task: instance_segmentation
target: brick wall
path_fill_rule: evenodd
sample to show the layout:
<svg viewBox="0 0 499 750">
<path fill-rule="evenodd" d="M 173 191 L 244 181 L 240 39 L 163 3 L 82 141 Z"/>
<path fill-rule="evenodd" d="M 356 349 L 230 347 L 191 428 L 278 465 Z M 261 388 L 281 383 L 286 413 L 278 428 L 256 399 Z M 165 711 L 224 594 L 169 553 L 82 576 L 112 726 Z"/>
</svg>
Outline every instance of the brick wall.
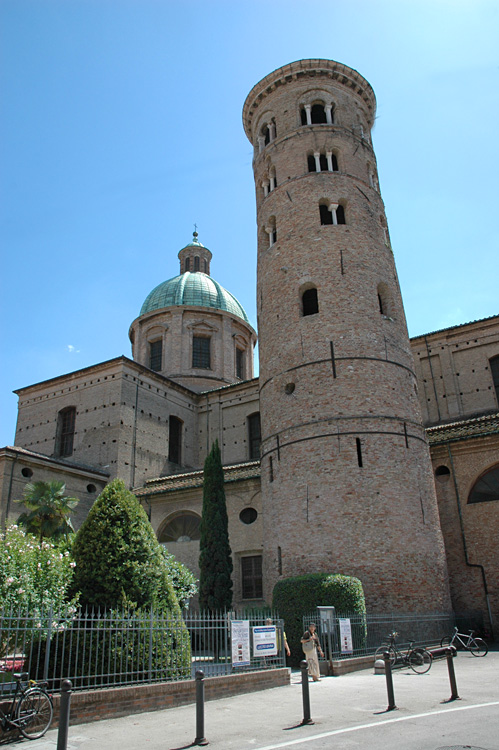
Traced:
<svg viewBox="0 0 499 750">
<path fill-rule="evenodd" d="M 176 682 L 151 684 L 91 691 L 74 691 L 71 697 L 71 705 L 70 724 L 77 724 L 129 715 L 130 714 L 160 710 L 171 708 L 195 702 L 195 679 Z M 286 685 L 290 683 L 290 671 L 286 668 L 280 669 L 205 678 L 205 700 L 209 701 L 255 691 Z M 54 697 L 54 721 L 52 728 L 58 727 L 60 697 L 57 693 Z"/>
</svg>

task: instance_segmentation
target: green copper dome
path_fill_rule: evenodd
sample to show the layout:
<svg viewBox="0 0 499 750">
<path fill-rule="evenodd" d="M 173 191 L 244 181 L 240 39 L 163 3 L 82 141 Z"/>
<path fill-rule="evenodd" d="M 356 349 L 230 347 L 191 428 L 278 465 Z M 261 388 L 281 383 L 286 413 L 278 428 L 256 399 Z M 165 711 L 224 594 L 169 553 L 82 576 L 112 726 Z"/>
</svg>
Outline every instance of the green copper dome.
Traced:
<svg viewBox="0 0 499 750">
<path fill-rule="evenodd" d="M 150 312 L 177 305 L 209 307 L 220 310 L 224 310 L 244 320 L 247 324 L 251 325 L 245 311 L 235 297 L 211 277 L 203 272 L 187 272 L 162 283 L 150 292 L 141 308 L 140 316 Z"/>
</svg>

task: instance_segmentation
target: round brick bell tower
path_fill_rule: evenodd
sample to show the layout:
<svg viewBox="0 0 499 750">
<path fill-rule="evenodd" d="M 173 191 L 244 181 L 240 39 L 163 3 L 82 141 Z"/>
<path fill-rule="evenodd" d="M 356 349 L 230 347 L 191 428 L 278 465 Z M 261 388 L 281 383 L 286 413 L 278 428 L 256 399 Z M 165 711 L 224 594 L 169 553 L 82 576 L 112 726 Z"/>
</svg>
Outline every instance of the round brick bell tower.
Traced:
<svg viewBox="0 0 499 750">
<path fill-rule="evenodd" d="M 368 82 L 354 70 L 330 60 L 301 60 L 278 69 L 259 82 L 247 97 L 243 112 L 244 129 L 254 148 L 258 235 L 258 270 L 257 303 L 260 344 L 260 397 L 262 436 L 262 486 L 264 519 L 263 568 L 265 598 L 270 602 L 277 579 L 312 572 L 340 573 L 361 578 L 370 610 L 438 611 L 451 609 L 445 557 L 428 448 L 420 414 L 412 356 L 370 135 L 375 115 L 375 95 Z"/>
</svg>

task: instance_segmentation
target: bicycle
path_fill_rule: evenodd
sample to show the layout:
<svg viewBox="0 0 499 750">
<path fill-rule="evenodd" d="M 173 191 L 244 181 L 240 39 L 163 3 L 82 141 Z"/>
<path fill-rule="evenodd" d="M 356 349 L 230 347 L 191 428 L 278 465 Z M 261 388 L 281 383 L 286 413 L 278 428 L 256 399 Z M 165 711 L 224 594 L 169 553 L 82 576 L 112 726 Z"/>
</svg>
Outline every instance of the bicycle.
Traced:
<svg viewBox="0 0 499 750">
<path fill-rule="evenodd" d="M 488 652 L 488 646 L 482 638 L 473 638 L 473 630 L 470 630 L 469 634 L 467 635 L 459 633 L 457 628 L 455 626 L 453 636 L 446 636 L 441 639 L 440 645 L 443 647 L 452 645 L 456 647 L 460 646 L 466 650 L 470 651 L 474 656 L 481 657 L 485 656 Z"/>
<path fill-rule="evenodd" d="M 432 665 L 433 659 L 431 653 L 422 647 L 413 648 L 413 641 L 410 642 L 407 651 L 403 652 L 398 649 L 396 645 L 396 638 L 398 633 L 394 631 L 388 635 L 389 643 L 381 646 L 375 651 L 375 660 L 384 658 L 383 654 L 387 651 L 390 655 L 390 663 L 393 668 L 396 664 L 407 665 L 416 673 L 421 674 L 428 672 Z"/>
<path fill-rule="evenodd" d="M 47 691 L 47 683 L 30 680 L 28 672 L 12 673 L 12 676 L 16 682 L 16 689 L 11 704 L 6 714 L 0 707 L 0 726 L 5 733 L 17 728 L 26 739 L 37 739 L 43 736 L 51 725 L 53 714 L 53 705 L 52 698 Z M 21 682 L 27 682 L 26 687 L 22 687 Z"/>
</svg>

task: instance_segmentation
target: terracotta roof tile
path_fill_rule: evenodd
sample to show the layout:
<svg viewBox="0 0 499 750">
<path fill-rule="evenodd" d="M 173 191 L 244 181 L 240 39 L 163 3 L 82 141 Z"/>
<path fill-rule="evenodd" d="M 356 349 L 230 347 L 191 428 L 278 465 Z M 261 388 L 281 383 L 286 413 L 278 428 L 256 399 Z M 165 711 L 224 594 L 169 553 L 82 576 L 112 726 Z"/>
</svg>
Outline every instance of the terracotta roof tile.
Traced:
<svg viewBox="0 0 499 750">
<path fill-rule="evenodd" d="M 493 434 L 499 434 L 499 413 L 494 413 L 483 416 L 428 428 L 426 430 L 430 446 L 437 444 Z"/>
<path fill-rule="evenodd" d="M 202 487 L 203 483 L 203 470 L 186 473 L 171 475 L 148 480 L 145 486 L 133 490 L 134 494 L 138 497 L 167 493 L 183 489 L 188 489 Z M 260 461 L 252 461 L 248 462 L 224 467 L 224 475 L 226 483 L 260 477 Z"/>
</svg>

